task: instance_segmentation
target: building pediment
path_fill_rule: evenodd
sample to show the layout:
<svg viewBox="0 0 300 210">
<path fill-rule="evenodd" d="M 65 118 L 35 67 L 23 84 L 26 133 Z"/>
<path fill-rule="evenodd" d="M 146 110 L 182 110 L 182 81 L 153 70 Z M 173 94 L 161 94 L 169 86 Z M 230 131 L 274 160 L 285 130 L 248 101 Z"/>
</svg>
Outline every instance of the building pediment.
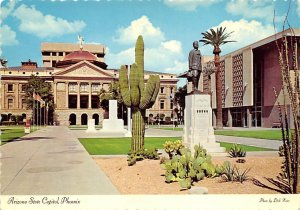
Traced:
<svg viewBox="0 0 300 210">
<path fill-rule="evenodd" d="M 115 76 L 114 75 L 99 67 L 87 61 L 82 61 L 78 63 L 68 67 L 52 75 L 55 76 L 74 77 L 82 77 L 80 78 L 91 77 L 112 78 Z"/>
</svg>

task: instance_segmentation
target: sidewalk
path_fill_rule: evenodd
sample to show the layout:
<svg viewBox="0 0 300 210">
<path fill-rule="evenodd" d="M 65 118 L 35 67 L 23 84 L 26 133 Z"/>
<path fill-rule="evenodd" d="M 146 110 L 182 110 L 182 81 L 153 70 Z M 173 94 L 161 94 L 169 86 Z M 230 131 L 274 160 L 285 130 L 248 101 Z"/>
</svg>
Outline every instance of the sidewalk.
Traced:
<svg viewBox="0 0 300 210">
<path fill-rule="evenodd" d="M 63 194 L 68 195 L 81 194 L 79 195 L 119 194 L 117 190 L 110 181 L 103 171 L 99 168 L 91 157 L 72 133 L 67 127 L 57 126 L 52 127 L 47 127 L 25 136 L 17 141 L 6 144 L 0 147 L 1 157 L 1 194 L 8 195 L 43 195 Z"/>
</svg>

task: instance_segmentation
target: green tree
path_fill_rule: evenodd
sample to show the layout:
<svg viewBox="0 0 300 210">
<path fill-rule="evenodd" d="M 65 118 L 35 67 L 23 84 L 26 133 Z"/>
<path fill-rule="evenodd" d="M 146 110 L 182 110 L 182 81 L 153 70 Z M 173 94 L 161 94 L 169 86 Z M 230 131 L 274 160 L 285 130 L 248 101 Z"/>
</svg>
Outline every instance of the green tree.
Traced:
<svg viewBox="0 0 300 210">
<path fill-rule="evenodd" d="M 101 107 L 106 111 L 108 111 L 109 107 L 109 100 L 117 100 L 118 104 L 118 116 L 123 118 L 122 114 L 123 116 L 122 110 L 124 110 L 124 106 L 120 91 L 119 84 L 119 82 L 118 81 L 114 81 L 109 84 L 109 90 L 107 91 L 102 88 L 99 93 L 100 107 Z"/>
<path fill-rule="evenodd" d="M 30 109 L 36 110 L 38 103 L 34 103 L 33 94 L 34 92 L 42 97 L 40 98 L 45 101 L 49 108 L 48 113 L 49 118 L 49 122 L 51 122 L 53 117 L 52 115 L 54 110 L 54 106 L 53 95 L 51 89 L 51 84 L 43 79 L 37 76 L 33 75 L 31 75 L 26 86 L 26 98 L 27 108 Z"/>
<path fill-rule="evenodd" d="M 203 36 L 201 40 L 198 41 L 205 43 L 203 44 L 206 45 L 211 45 L 214 47 L 213 51 L 216 70 L 215 74 L 216 86 L 216 95 L 217 113 L 216 115 L 217 121 L 216 125 L 218 129 L 223 127 L 222 118 L 222 88 L 220 72 L 220 55 L 221 51 L 220 46 L 230 42 L 236 42 L 234 41 L 229 41 L 227 40 L 233 32 L 227 33 L 225 33 L 225 31 L 226 27 L 222 28 L 222 26 L 215 31 L 214 29 L 210 29 L 210 31 L 207 31 L 203 33 L 201 33 Z"/>
<path fill-rule="evenodd" d="M 174 99 L 177 104 L 179 104 L 179 108 L 180 107 L 178 111 L 177 112 L 178 116 L 178 120 L 181 121 L 183 121 L 184 116 L 185 102 L 185 97 L 187 94 L 187 85 L 182 86 L 184 87 L 179 87 L 177 91 L 175 92 Z"/>
</svg>

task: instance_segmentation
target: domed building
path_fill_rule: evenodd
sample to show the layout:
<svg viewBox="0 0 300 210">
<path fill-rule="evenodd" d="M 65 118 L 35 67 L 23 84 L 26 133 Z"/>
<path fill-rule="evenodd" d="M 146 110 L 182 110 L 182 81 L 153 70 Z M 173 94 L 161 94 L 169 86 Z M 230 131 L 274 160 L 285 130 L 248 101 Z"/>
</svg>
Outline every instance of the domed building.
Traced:
<svg viewBox="0 0 300 210">
<path fill-rule="evenodd" d="M 86 125 L 89 119 L 95 119 L 95 125 L 101 124 L 104 118 L 104 111 L 100 106 L 99 94 L 101 89 L 108 90 L 111 82 L 118 81 L 119 69 L 108 69 L 104 59 L 106 52 L 106 46 L 99 44 L 87 44 L 83 45 L 64 43 L 41 43 L 41 49 L 43 67 L 38 67 L 37 63 L 32 61 L 24 62 L 18 67 L 0 68 L 2 77 L 1 86 L 1 114 L 7 115 L 5 120 L 9 120 L 12 115 L 19 115 L 27 118 L 32 117 L 32 110 L 26 110 L 25 90 L 25 86 L 29 78 L 32 74 L 40 77 L 51 83 L 54 100 L 54 111 L 52 116 L 48 116 L 49 120 L 48 124 L 65 125 Z M 161 86 L 159 95 L 156 102 L 152 108 L 147 111 L 147 116 L 155 116 L 159 113 L 164 113 L 166 117 L 170 118 L 173 110 L 173 101 L 170 99 L 176 90 L 178 80 L 175 74 L 168 74 L 157 72 L 149 72 L 145 71 L 145 80 L 147 80 L 150 74 L 156 74 L 160 75 L 161 81 Z"/>
</svg>

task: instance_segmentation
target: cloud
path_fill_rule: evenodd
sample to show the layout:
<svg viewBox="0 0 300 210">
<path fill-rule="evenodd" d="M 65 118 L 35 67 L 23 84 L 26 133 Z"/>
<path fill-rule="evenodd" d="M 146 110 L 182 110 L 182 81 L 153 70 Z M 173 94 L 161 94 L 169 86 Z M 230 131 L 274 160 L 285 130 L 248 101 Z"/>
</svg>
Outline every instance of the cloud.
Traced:
<svg viewBox="0 0 300 210">
<path fill-rule="evenodd" d="M 200 6 L 209 6 L 220 1 L 221 0 L 164 0 L 164 2 L 167 6 L 177 8 L 175 9 L 190 11 L 194 11 Z"/>
<path fill-rule="evenodd" d="M 269 22 L 273 22 L 274 10 L 274 4 L 275 4 L 273 0 L 256 1 L 250 0 L 237 0 L 235 1 L 229 1 L 226 6 L 226 11 L 231 14 L 233 15 L 237 15 L 241 16 L 246 19 L 254 19 L 258 18 L 262 20 L 265 20 Z M 277 16 L 275 20 L 277 21 L 281 21 L 283 20 L 284 16 Z"/>
<path fill-rule="evenodd" d="M 143 16 L 138 19 L 132 21 L 129 26 L 120 28 L 117 33 L 118 35 L 113 39 L 116 41 L 122 44 L 124 44 L 131 45 L 135 43 L 138 36 L 142 35 L 144 39 L 147 44 L 152 45 L 158 44 L 159 43 L 165 39 L 164 33 L 158 27 L 154 27 L 152 23 L 149 20 L 147 16 Z"/>
<path fill-rule="evenodd" d="M 145 69 L 148 70 L 173 73 L 178 73 L 183 71 L 182 66 L 178 65 L 181 64 L 184 57 L 181 42 L 177 40 L 167 40 L 164 34 L 159 27 L 154 26 L 147 16 L 143 16 L 131 22 L 127 27 L 123 27 L 117 31 L 117 37 L 113 39 L 120 44 L 125 45 L 131 45 L 132 47 L 119 52 L 111 52 L 112 50 L 109 51 L 106 56 L 106 63 L 114 65 L 107 68 L 118 68 L 122 65 L 126 64 L 127 65 L 134 63 L 135 48 L 133 47 L 139 34 L 143 35 L 145 46 Z"/>
<path fill-rule="evenodd" d="M 296 4 L 297 4 L 297 13 L 300 18 L 300 0 L 298 0 Z"/>
<path fill-rule="evenodd" d="M 162 72 L 177 73 L 182 72 L 182 65 L 180 66 L 183 55 L 181 47 L 181 43 L 175 40 L 171 40 L 169 41 L 163 42 L 159 45 L 155 47 L 149 48 L 145 48 L 145 69 L 148 70 L 160 71 Z M 117 53 L 107 53 L 106 58 L 106 63 L 112 64 L 114 65 L 107 68 L 118 68 L 122 65 L 126 65 L 134 63 L 135 48 L 129 48 Z M 187 68 L 187 64 L 186 66 L 185 68 Z"/>
<path fill-rule="evenodd" d="M 2 21 L 14 10 L 16 3 L 15 1 L 8 1 L 6 5 L 1 7 L 0 21 Z"/>
<path fill-rule="evenodd" d="M 271 24 L 267 24 L 265 25 L 260 22 L 254 20 L 250 21 L 249 21 L 242 19 L 238 21 L 226 20 L 222 22 L 217 26 L 211 27 L 215 29 L 217 28 L 215 27 L 226 27 L 226 31 L 224 31 L 228 33 L 232 31 L 234 32 L 231 35 L 228 39 L 229 40 L 233 40 L 237 42 L 228 43 L 224 45 L 221 46 L 222 54 L 223 55 L 225 54 L 241 48 L 274 34 L 274 30 L 272 25 Z M 212 54 L 212 47 L 210 46 L 203 46 L 205 47 L 201 47 L 202 54 L 203 54 L 207 55 Z"/>
<path fill-rule="evenodd" d="M 41 38 L 55 37 L 60 36 L 66 34 L 71 34 L 79 32 L 86 26 L 85 22 L 76 20 L 72 22 L 70 22 L 64 19 L 50 15 L 45 15 L 41 12 L 37 10 L 34 6 L 29 7 L 23 4 L 13 12 L 13 16 L 21 21 L 19 28 L 19 30 L 23 32 L 32 34 L 37 36 Z"/>
<path fill-rule="evenodd" d="M 7 25 L 2 25 L 0 28 L 0 46 L 7 46 L 14 45 L 18 44 L 18 41 L 16 39 L 16 32 L 15 32 Z"/>
</svg>

